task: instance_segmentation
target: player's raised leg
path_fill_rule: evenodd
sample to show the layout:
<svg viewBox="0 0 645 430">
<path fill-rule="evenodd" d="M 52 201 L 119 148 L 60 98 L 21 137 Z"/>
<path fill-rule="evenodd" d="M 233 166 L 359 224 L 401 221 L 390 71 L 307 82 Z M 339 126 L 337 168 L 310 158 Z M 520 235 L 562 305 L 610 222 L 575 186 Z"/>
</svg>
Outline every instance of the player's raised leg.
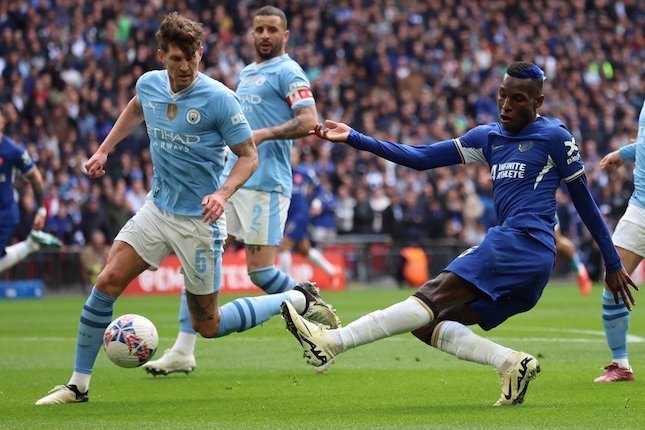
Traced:
<svg viewBox="0 0 645 430">
<path fill-rule="evenodd" d="M 261 324 L 280 312 L 281 304 L 286 301 L 291 303 L 296 313 L 304 315 L 311 320 L 326 327 L 335 328 L 340 327 L 340 322 L 333 308 L 322 299 L 316 286 L 309 282 L 302 282 L 292 290 L 282 293 L 260 296 L 240 298 L 226 304 L 219 308 L 220 316 L 219 329 L 216 337 L 222 337 L 234 332 L 244 331 Z M 182 372 L 187 374 L 194 370 L 196 365 L 193 353 L 195 345 L 188 342 L 182 342 L 182 337 L 187 337 L 194 342 L 195 335 L 181 331 L 172 348 L 166 351 L 160 359 L 148 362 L 143 367 L 149 373 L 155 375 L 167 375 L 171 373 Z M 182 326 L 181 330 L 189 328 Z M 186 302 L 185 296 L 181 301 Z M 182 308 L 189 306 L 182 304 Z M 180 320 L 184 320 L 180 315 Z"/>
</svg>

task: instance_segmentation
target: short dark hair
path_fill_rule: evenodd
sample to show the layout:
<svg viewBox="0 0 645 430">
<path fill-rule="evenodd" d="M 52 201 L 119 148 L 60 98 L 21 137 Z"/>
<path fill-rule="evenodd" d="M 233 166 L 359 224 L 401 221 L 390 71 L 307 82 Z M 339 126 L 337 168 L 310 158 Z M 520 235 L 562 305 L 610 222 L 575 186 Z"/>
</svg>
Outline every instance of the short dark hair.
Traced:
<svg viewBox="0 0 645 430">
<path fill-rule="evenodd" d="M 546 78 L 545 74 L 539 66 L 529 62 L 512 62 L 507 69 L 506 74 L 517 79 L 530 79 L 533 85 L 538 92 L 538 95 L 542 93 L 543 87 L 543 83 Z"/>
<path fill-rule="evenodd" d="M 279 17 L 284 28 L 286 30 L 288 27 L 287 19 L 285 13 L 280 9 L 276 7 L 272 6 L 264 6 L 256 11 L 252 18 L 254 18 L 257 16 L 275 16 Z"/>
<path fill-rule="evenodd" d="M 173 12 L 164 17 L 156 34 L 157 39 L 161 50 L 167 52 L 171 44 L 178 47 L 186 56 L 189 60 L 193 57 L 202 44 L 203 32 L 202 26 L 198 23 L 178 14 L 177 12 Z"/>
</svg>

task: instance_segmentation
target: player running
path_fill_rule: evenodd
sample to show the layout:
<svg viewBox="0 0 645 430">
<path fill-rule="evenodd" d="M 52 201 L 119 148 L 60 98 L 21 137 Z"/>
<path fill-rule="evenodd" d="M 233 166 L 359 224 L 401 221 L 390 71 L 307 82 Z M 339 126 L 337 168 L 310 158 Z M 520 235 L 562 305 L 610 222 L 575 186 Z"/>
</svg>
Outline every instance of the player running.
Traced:
<svg viewBox="0 0 645 430">
<path fill-rule="evenodd" d="M 44 193 L 42 177 L 35 164 L 26 150 L 4 134 L 5 119 L 4 114 L 0 108 L 0 272 L 5 271 L 42 247 L 61 247 L 61 241 L 53 235 L 40 231 L 45 224 L 47 211 L 44 205 Z M 38 207 L 29 237 L 25 240 L 7 247 L 19 218 L 19 208 L 15 198 L 14 181 L 14 169 L 18 170 L 31 184 L 35 201 Z"/>
</svg>

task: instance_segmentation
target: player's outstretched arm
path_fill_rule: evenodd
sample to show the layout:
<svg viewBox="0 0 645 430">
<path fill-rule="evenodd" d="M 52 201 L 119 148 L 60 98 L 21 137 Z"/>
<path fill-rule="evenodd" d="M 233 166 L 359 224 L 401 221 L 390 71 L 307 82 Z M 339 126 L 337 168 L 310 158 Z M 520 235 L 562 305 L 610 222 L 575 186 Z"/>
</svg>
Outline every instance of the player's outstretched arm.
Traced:
<svg viewBox="0 0 645 430">
<path fill-rule="evenodd" d="M 231 150 L 238 158 L 231 170 L 225 182 L 221 185 L 219 189 L 203 198 L 201 204 L 204 208 L 202 212 L 204 216 L 203 221 L 212 224 L 221 216 L 224 211 L 224 205 L 231 195 L 240 188 L 249 178 L 257 168 L 258 160 L 257 149 L 252 137 L 242 143 L 232 146 Z"/>
<path fill-rule="evenodd" d="M 606 270 L 605 282 L 607 287 L 613 294 L 615 302 L 618 304 L 618 296 L 620 295 L 629 311 L 635 303 L 630 287 L 638 291 L 638 288 L 631 279 L 623 267 L 618 254 L 613 244 L 609 230 L 606 225 L 598 207 L 592 197 L 586 184 L 586 179 L 584 175 L 566 184 L 573 203 L 581 218 L 601 250 L 605 262 Z"/>
<path fill-rule="evenodd" d="M 36 167 L 27 175 L 27 179 L 30 181 L 34 195 L 34 198 L 39 209 L 38 209 L 32 225 L 32 230 L 42 230 L 45 224 L 47 212 L 44 203 L 44 184 L 40 172 Z"/>
<path fill-rule="evenodd" d="M 437 142 L 430 145 L 409 145 L 377 139 L 360 133 L 343 123 L 327 120 L 325 122 L 326 127 L 318 123 L 310 133 L 327 140 L 334 142 L 344 142 L 357 149 L 367 151 L 398 164 L 418 170 L 423 170 L 463 163 L 462 158 L 453 140 Z"/>
<path fill-rule="evenodd" d="M 97 150 L 95 154 L 86 162 L 84 166 L 89 176 L 95 179 L 105 175 L 104 167 L 109 154 L 119 142 L 132 133 L 144 120 L 143 111 L 136 95 L 128 102 L 126 107 L 119 116 L 115 124 Z"/>
</svg>

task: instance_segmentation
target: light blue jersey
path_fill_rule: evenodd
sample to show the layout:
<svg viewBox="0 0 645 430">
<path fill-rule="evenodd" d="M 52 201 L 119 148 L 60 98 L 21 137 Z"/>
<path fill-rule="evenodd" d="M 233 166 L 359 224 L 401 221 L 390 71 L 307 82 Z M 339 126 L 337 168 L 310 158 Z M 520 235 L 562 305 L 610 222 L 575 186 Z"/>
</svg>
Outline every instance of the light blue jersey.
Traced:
<svg viewBox="0 0 645 430">
<path fill-rule="evenodd" d="M 237 91 L 243 110 L 253 130 L 275 126 L 294 118 L 293 110 L 306 106 L 315 104 L 309 81 L 301 67 L 286 54 L 258 64 L 253 62 L 242 70 Z M 258 168 L 242 188 L 268 192 L 276 191 L 291 198 L 292 184 L 292 176 L 290 158 L 291 140 L 267 140 L 258 145 Z M 238 157 L 230 153 L 223 177 L 227 176 Z"/>
<path fill-rule="evenodd" d="M 142 107 L 149 138 L 154 171 L 151 194 L 158 207 L 174 214 L 189 216 L 201 216 L 202 210 L 201 202 L 203 197 L 214 192 L 220 185 L 220 178 L 224 165 L 225 145 L 234 146 L 252 138 L 252 133 L 236 95 L 223 84 L 199 72 L 191 85 L 176 93 L 171 90 L 166 69 L 144 73 L 137 82 L 136 87 L 139 102 Z"/>
<path fill-rule="evenodd" d="M 625 146 L 620 149 L 620 155 L 625 160 L 634 160 L 635 165 L 633 173 L 634 177 L 634 190 L 629 203 L 645 209 L 645 101 L 639 116 L 639 122 L 637 138 L 635 143 Z"/>
</svg>

